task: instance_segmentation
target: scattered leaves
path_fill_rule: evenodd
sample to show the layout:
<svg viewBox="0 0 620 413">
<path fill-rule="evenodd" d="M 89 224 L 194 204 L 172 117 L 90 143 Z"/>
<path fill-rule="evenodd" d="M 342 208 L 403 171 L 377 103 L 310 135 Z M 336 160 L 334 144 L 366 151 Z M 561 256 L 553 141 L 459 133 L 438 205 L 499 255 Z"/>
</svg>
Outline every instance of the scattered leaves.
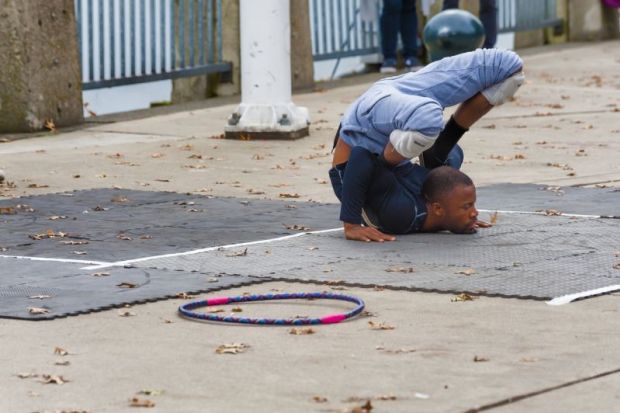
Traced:
<svg viewBox="0 0 620 413">
<path fill-rule="evenodd" d="M 243 312 L 243 309 L 241 307 L 237 306 L 231 309 L 232 312 L 235 313 Z"/>
<path fill-rule="evenodd" d="M 396 328 L 395 327 L 384 322 L 378 322 L 368 321 L 368 324 L 371 330 L 393 330 Z"/>
<path fill-rule="evenodd" d="M 33 183 L 28 185 L 28 188 L 36 188 L 34 189 L 43 188 L 49 188 L 49 185 L 43 184 L 42 184 Z"/>
<path fill-rule="evenodd" d="M 489 360 L 489 358 L 484 357 L 475 355 L 473 359 L 474 362 L 488 362 Z"/>
<path fill-rule="evenodd" d="M 233 343 L 231 344 L 223 344 L 217 347 L 215 351 L 218 354 L 237 354 L 245 352 L 250 346 L 244 343 Z"/>
<path fill-rule="evenodd" d="M 123 282 L 121 283 L 116 285 L 117 287 L 130 289 L 138 287 L 137 286 L 137 285 L 133 283 L 127 282 Z"/>
<path fill-rule="evenodd" d="M 313 396 L 311 400 L 317 403 L 325 403 L 329 400 L 325 397 L 319 396 Z"/>
<path fill-rule="evenodd" d="M 45 308 L 35 307 L 28 307 L 28 311 L 30 314 L 37 315 L 45 314 L 49 313 L 49 310 Z"/>
<path fill-rule="evenodd" d="M 409 353 L 416 352 L 417 350 L 413 348 L 405 348 L 391 349 L 387 349 L 383 346 L 376 346 L 376 350 L 384 352 L 384 353 L 393 354 Z"/>
<path fill-rule="evenodd" d="M 124 203 L 129 202 L 129 199 L 126 197 L 121 195 L 117 195 L 111 198 L 111 202 L 118 203 Z"/>
<path fill-rule="evenodd" d="M 544 211 L 544 215 L 549 216 L 558 216 L 562 215 L 562 212 L 559 211 L 554 209 L 547 209 Z"/>
<path fill-rule="evenodd" d="M 108 276 L 111 274 L 108 272 L 98 272 L 91 274 L 96 277 L 103 277 Z"/>
<path fill-rule="evenodd" d="M 70 361 L 68 360 L 57 360 L 54 364 L 54 365 L 61 366 L 66 366 L 70 365 Z"/>
<path fill-rule="evenodd" d="M 289 330 L 289 334 L 296 335 L 306 335 L 315 334 L 315 330 L 313 328 L 309 327 L 304 327 L 300 328 L 292 328 Z"/>
<path fill-rule="evenodd" d="M 197 295 L 189 294 L 185 292 L 179 292 L 181 293 L 177 293 L 175 297 L 179 299 L 183 299 L 187 300 L 188 299 L 192 299 L 197 297 Z"/>
<path fill-rule="evenodd" d="M 489 224 L 490 223 L 492 225 L 496 225 L 498 218 L 498 212 L 496 211 L 490 214 Z"/>
</svg>

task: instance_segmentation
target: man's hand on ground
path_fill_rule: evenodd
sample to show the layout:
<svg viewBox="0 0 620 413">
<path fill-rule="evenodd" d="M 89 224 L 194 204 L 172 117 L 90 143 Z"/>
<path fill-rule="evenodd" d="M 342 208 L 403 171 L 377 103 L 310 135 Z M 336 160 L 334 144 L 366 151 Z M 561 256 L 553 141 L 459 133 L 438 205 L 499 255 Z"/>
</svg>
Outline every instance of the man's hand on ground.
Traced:
<svg viewBox="0 0 620 413">
<path fill-rule="evenodd" d="M 396 239 L 394 236 L 382 233 L 382 232 L 374 228 L 362 226 L 361 225 L 344 222 L 344 228 L 345 238 L 348 240 L 354 240 L 368 242 L 374 241 L 377 242 L 392 241 Z"/>
</svg>

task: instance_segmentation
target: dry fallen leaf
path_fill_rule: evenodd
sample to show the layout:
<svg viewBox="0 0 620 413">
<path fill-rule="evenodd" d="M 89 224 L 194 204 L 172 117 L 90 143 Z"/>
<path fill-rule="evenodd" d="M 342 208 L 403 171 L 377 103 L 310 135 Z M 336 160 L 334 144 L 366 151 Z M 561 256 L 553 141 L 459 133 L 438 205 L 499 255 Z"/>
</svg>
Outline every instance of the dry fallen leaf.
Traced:
<svg viewBox="0 0 620 413">
<path fill-rule="evenodd" d="M 498 213 L 496 210 L 495 212 L 490 214 L 490 218 L 489 222 L 491 225 L 495 225 L 497 222 L 498 217 Z"/>
<path fill-rule="evenodd" d="M 54 121 L 51 119 L 46 119 L 43 126 L 51 132 L 56 132 L 57 130 Z"/>
<path fill-rule="evenodd" d="M 472 301 L 478 298 L 479 297 L 468 295 L 470 294 L 462 293 L 451 298 L 451 302 L 459 302 Z"/>
<path fill-rule="evenodd" d="M 35 307 L 28 307 L 28 310 L 30 314 L 36 315 L 45 314 L 49 313 L 49 310 L 45 308 Z"/>
<path fill-rule="evenodd" d="M 620 269 L 620 263 L 616 263 L 618 264 L 615 264 L 613 268 L 616 269 Z"/>
<path fill-rule="evenodd" d="M 236 313 L 243 312 L 243 309 L 241 307 L 237 306 L 231 309 L 232 312 Z"/>
<path fill-rule="evenodd" d="M 544 212 L 545 215 L 548 216 L 558 216 L 562 215 L 562 212 L 559 211 L 554 209 L 546 209 Z"/>
<path fill-rule="evenodd" d="M 290 230 L 309 231 L 311 230 L 311 228 L 303 225 L 294 224 L 292 225 L 283 224 L 286 228 Z"/>
<path fill-rule="evenodd" d="M 138 394 L 150 396 L 158 396 L 164 394 L 164 390 L 156 389 L 143 389 L 139 391 Z"/>
<path fill-rule="evenodd" d="M 417 350 L 413 348 L 403 348 L 391 349 L 387 349 L 383 346 L 377 346 L 375 349 L 382 352 L 390 354 L 394 354 L 409 353 L 416 352 Z"/>
<path fill-rule="evenodd" d="M 70 365 L 70 361 L 68 360 L 58 360 L 53 364 L 60 366 L 66 366 Z"/>
<path fill-rule="evenodd" d="M 328 401 L 329 400 L 325 397 L 319 396 L 313 396 L 312 399 L 314 402 L 319 403 L 324 403 Z"/>
<path fill-rule="evenodd" d="M 479 356 L 475 355 L 473 359 L 474 362 L 488 362 L 489 360 L 489 358 Z"/>
<path fill-rule="evenodd" d="M 247 256 L 247 248 L 243 249 L 245 250 L 233 252 L 225 255 L 228 257 L 236 257 Z"/>
<path fill-rule="evenodd" d="M 476 273 L 477 272 L 473 269 L 469 268 L 467 269 L 458 271 L 454 274 L 462 274 L 468 276 L 469 276 Z"/>
<path fill-rule="evenodd" d="M 315 334 L 315 330 L 310 327 L 303 327 L 301 328 L 292 328 L 289 330 L 289 334 L 296 335 L 306 335 Z"/>
<path fill-rule="evenodd" d="M 121 283 L 116 285 L 117 287 L 124 288 L 129 288 L 127 289 L 136 288 L 137 286 L 137 285 L 133 283 L 127 282 L 123 282 Z"/>
<path fill-rule="evenodd" d="M 368 321 L 368 324 L 371 330 L 393 330 L 396 328 L 395 327 L 384 322 L 378 322 L 376 323 L 372 321 Z"/>
<path fill-rule="evenodd" d="M 407 273 L 411 273 L 415 272 L 415 269 L 412 267 L 390 267 L 386 269 L 383 271 L 388 272 L 396 272 Z"/>
<path fill-rule="evenodd" d="M 370 400 L 368 400 L 362 405 L 353 407 L 348 413 L 370 413 L 373 408 L 373 407 Z"/>
<path fill-rule="evenodd" d="M 69 382 L 69 380 L 68 380 L 62 376 L 56 375 L 50 375 L 44 374 L 40 377 L 42 378 L 42 383 L 47 384 L 56 384 L 61 385 L 67 382 Z"/>
<path fill-rule="evenodd" d="M 129 400 L 129 406 L 132 407 L 141 407 L 150 408 L 155 407 L 155 403 L 147 399 L 140 399 L 136 397 L 134 397 Z"/>
<path fill-rule="evenodd" d="M 34 373 L 19 373 L 18 372 L 17 377 L 21 379 L 34 378 L 38 377 L 38 374 Z"/>
<path fill-rule="evenodd" d="M 136 313 L 132 312 L 128 310 L 119 310 L 118 313 L 119 316 L 122 317 L 127 317 L 136 316 Z"/>
<path fill-rule="evenodd" d="M 39 294 L 38 295 L 34 295 L 27 297 L 30 299 L 45 299 L 53 297 L 51 295 Z"/>
<path fill-rule="evenodd" d="M 197 295 L 189 294 L 185 292 L 179 292 L 181 293 L 177 293 L 175 297 L 181 299 L 192 299 L 197 297 Z"/>
<path fill-rule="evenodd" d="M 215 351 L 218 354 L 237 354 L 245 352 L 250 346 L 244 343 L 233 343 L 231 344 L 223 344 L 217 347 Z"/>
<path fill-rule="evenodd" d="M 302 196 L 297 193 L 280 193 L 279 196 L 281 198 L 299 198 Z"/>
<path fill-rule="evenodd" d="M 96 277 L 101 277 L 108 276 L 111 274 L 108 272 L 98 272 L 91 274 Z"/>
<path fill-rule="evenodd" d="M 53 353 L 56 355 L 62 356 L 66 356 L 70 354 L 69 353 L 68 351 L 64 349 L 59 347 L 55 347 Z"/>
</svg>

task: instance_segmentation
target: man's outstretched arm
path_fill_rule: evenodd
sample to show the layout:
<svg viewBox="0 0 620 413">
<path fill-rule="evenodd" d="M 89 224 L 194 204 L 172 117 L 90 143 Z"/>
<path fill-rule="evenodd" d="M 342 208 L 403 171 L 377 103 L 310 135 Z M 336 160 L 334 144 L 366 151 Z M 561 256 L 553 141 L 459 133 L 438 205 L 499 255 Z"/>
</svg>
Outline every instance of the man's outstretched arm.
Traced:
<svg viewBox="0 0 620 413">
<path fill-rule="evenodd" d="M 343 181 L 341 201 L 342 203 L 340 217 L 344 224 L 345 239 L 363 241 L 368 242 L 373 241 L 380 242 L 395 240 L 394 236 L 386 234 L 374 228 L 362 226 L 362 209 L 365 203 L 371 180 L 377 164 L 376 156 L 369 151 L 361 147 L 354 147 L 351 152 L 344 175 Z"/>
</svg>

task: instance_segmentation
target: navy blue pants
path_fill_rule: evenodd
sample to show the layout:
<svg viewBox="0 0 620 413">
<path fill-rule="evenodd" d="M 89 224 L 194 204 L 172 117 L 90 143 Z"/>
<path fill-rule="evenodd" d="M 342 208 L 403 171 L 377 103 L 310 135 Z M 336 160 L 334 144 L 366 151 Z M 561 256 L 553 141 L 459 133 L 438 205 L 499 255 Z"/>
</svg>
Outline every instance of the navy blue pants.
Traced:
<svg viewBox="0 0 620 413">
<path fill-rule="evenodd" d="M 417 34 L 418 24 L 416 10 L 416 0 L 384 0 L 380 21 L 381 39 L 381 44 L 384 60 L 391 59 L 396 59 L 398 34 L 400 33 L 403 46 L 403 54 L 404 58 L 417 58 Z"/>
<path fill-rule="evenodd" d="M 498 11 L 496 3 L 496 0 L 480 0 L 480 8 L 479 17 L 484 27 L 486 36 L 482 48 L 494 48 L 497 38 L 498 24 L 497 15 Z M 443 5 L 443 10 L 458 8 L 458 0 L 444 0 Z"/>
</svg>

